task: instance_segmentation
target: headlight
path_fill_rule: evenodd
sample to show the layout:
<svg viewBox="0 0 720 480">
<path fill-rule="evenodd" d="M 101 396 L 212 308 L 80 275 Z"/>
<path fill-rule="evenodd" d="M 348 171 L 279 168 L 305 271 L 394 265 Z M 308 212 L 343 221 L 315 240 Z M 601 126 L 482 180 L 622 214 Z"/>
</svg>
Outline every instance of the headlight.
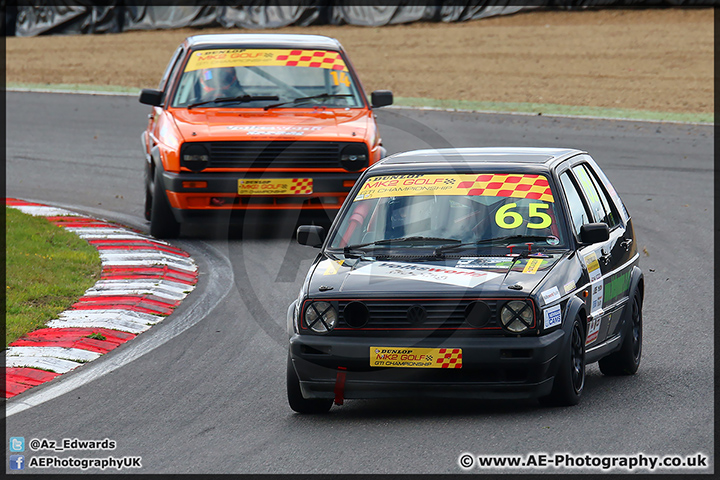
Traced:
<svg viewBox="0 0 720 480">
<path fill-rule="evenodd" d="M 182 148 L 181 161 L 182 165 L 193 171 L 200 171 L 207 167 L 210 157 L 207 147 L 201 143 L 185 143 Z"/>
<path fill-rule="evenodd" d="M 338 317 L 337 312 L 331 303 L 322 301 L 318 302 L 313 302 L 308 305 L 305 311 L 305 322 L 310 329 L 317 333 L 326 333 L 330 331 L 335 327 Z"/>
<path fill-rule="evenodd" d="M 522 301 L 509 301 L 502 307 L 500 317 L 503 328 L 512 333 L 520 333 L 525 331 L 532 327 L 533 323 L 533 314 L 532 307 L 528 302 Z"/>
<path fill-rule="evenodd" d="M 340 160 L 342 167 L 349 171 L 356 171 L 368 166 L 368 151 L 366 145 L 363 143 L 354 143 L 345 146 L 341 151 Z"/>
</svg>

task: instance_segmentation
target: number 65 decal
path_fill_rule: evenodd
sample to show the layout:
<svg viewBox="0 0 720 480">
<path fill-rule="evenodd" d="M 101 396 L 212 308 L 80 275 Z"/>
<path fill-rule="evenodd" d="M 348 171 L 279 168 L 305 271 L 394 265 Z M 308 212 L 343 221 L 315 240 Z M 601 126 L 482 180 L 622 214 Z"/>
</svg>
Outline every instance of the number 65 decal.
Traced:
<svg viewBox="0 0 720 480">
<path fill-rule="evenodd" d="M 523 222 L 523 218 L 521 214 L 510 210 L 517 207 L 517 203 L 509 203 L 500 208 L 495 215 L 495 222 L 500 228 L 509 229 L 513 229 L 519 227 Z M 536 218 L 540 219 L 540 223 L 534 223 L 528 222 L 526 227 L 533 229 L 541 229 L 549 227 L 552 222 L 551 216 L 538 210 L 541 209 L 547 209 L 550 205 L 543 203 L 531 203 L 528 207 L 528 214 L 531 219 Z M 505 221 L 509 219 L 511 221 Z"/>
</svg>

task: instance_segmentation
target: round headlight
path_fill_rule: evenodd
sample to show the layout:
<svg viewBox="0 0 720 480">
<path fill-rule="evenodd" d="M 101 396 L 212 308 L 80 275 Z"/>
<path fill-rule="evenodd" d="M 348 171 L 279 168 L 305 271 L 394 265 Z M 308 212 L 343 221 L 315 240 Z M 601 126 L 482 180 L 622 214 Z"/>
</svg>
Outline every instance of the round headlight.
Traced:
<svg viewBox="0 0 720 480">
<path fill-rule="evenodd" d="M 305 311 L 305 322 L 311 330 L 317 333 L 326 333 L 333 330 L 337 322 L 338 317 L 336 309 L 332 305 L 331 303 L 322 301 L 318 302 L 313 302 L 308 305 Z"/>
<path fill-rule="evenodd" d="M 513 333 L 520 333 L 532 327 L 533 320 L 533 314 L 531 305 L 524 301 L 508 301 L 502 308 L 500 318 L 503 328 Z"/>
<path fill-rule="evenodd" d="M 200 171 L 207 167 L 210 157 L 208 149 L 201 143 L 186 143 L 182 149 L 182 156 L 181 154 L 182 165 L 193 171 Z"/>
</svg>

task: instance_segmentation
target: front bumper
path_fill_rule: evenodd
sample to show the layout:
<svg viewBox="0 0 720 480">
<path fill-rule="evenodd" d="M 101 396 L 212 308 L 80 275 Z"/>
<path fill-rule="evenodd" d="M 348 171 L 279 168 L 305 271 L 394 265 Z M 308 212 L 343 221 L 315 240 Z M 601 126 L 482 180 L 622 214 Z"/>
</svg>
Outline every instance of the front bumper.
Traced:
<svg viewBox="0 0 720 480">
<path fill-rule="evenodd" d="M 162 176 L 163 186 L 178 221 L 199 219 L 205 213 L 214 211 L 233 210 L 251 211 L 256 210 L 266 211 L 273 210 L 307 210 L 338 211 L 361 172 L 267 172 L 178 173 L 163 172 Z M 312 178 L 313 182 L 312 193 L 284 195 L 238 195 L 238 181 L 242 179 L 291 179 L 293 178 Z"/>
<path fill-rule="evenodd" d="M 329 337 L 306 335 L 293 335 L 290 340 L 290 356 L 300 382 L 300 387 L 305 398 L 337 398 L 337 387 L 342 388 L 341 398 L 444 397 L 490 399 L 510 398 L 521 399 L 541 397 L 550 393 L 560 353 L 565 342 L 565 334 L 561 329 L 541 337 L 447 338 L 440 339 L 434 338 L 419 339 L 376 337 L 369 338 Z M 377 347 L 462 348 L 462 369 L 397 368 L 370 367 L 370 346 Z"/>
</svg>

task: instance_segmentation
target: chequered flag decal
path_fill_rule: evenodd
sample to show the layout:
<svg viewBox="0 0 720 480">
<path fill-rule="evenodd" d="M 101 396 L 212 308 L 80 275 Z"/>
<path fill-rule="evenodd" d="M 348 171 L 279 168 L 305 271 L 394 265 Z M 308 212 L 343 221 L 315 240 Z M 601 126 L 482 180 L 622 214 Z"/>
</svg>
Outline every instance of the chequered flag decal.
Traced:
<svg viewBox="0 0 720 480">
<path fill-rule="evenodd" d="M 439 351 L 440 357 L 436 361 L 436 363 L 441 364 L 441 368 L 462 368 L 462 354 L 460 349 L 440 349 Z"/>
<path fill-rule="evenodd" d="M 291 183 L 290 192 L 292 194 L 309 194 L 313 193 L 313 182 L 312 178 L 294 178 Z"/>
<path fill-rule="evenodd" d="M 549 202 L 554 202 L 552 194 L 547 180 L 544 176 L 538 175 L 508 174 L 482 174 L 477 177 L 475 181 L 464 181 L 456 185 L 458 189 L 468 189 L 467 196 L 477 196 L 482 195 L 486 196 L 507 197 L 534 199 Z"/>
<path fill-rule="evenodd" d="M 293 50 L 286 55 L 278 55 L 277 60 L 286 62 L 285 66 L 315 67 L 318 68 L 324 68 L 341 71 L 347 70 L 340 53 L 331 51 Z"/>
</svg>

